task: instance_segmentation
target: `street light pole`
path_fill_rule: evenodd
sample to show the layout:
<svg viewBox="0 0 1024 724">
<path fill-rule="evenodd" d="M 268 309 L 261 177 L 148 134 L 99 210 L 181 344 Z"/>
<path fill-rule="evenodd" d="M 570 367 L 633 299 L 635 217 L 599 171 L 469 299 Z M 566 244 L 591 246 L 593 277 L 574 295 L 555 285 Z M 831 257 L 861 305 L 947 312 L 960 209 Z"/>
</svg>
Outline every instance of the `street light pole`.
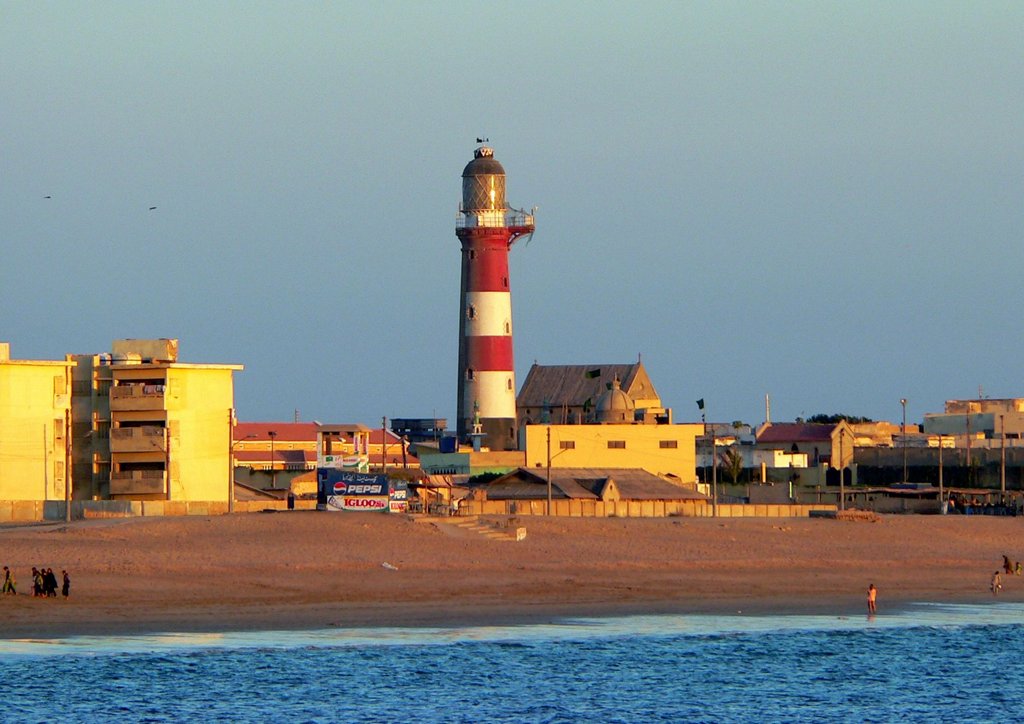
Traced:
<svg viewBox="0 0 1024 724">
<path fill-rule="evenodd" d="M 903 475 L 902 482 L 907 483 L 907 440 L 906 417 L 906 412 L 907 398 L 901 398 L 900 401 L 903 410 L 902 429 L 903 464 Z"/>
<path fill-rule="evenodd" d="M 943 481 L 943 436 L 940 432 L 939 437 L 938 466 L 938 479 L 939 493 L 940 509 L 944 500 Z"/>
</svg>

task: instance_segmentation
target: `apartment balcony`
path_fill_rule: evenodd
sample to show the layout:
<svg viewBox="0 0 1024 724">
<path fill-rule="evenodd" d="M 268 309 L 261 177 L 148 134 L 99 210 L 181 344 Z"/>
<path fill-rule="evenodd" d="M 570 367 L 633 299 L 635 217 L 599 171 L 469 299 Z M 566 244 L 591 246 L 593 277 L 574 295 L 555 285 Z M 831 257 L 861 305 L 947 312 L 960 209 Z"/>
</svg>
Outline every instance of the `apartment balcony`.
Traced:
<svg viewBox="0 0 1024 724">
<path fill-rule="evenodd" d="M 167 471 L 157 470 L 138 470 L 134 471 L 110 472 L 110 495 L 166 495 Z"/>
<path fill-rule="evenodd" d="M 115 453 L 160 452 L 167 452 L 166 429 L 159 426 L 142 426 L 140 427 L 133 427 L 111 428 L 110 433 L 110 452 Z"/>
<path fill-rule="evenodd" d="M 110 392 L 110 406 L 112 411 L 137 411 L 160 410 L 165 409 L 165 385 L 159 384 L 128 384 L 111 387 Z"/>
</svg>

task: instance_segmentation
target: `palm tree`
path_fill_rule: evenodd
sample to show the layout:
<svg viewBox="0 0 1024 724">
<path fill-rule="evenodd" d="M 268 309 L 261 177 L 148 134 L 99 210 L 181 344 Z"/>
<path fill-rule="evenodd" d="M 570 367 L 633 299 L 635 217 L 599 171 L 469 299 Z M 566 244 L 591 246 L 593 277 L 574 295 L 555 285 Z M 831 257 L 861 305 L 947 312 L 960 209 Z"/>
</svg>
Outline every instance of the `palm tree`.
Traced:
<svg viewBox="0 0 1024 724">
<path fill-rule="evenodd" d="M 734 447 L 729 447 L 725 452 L 721 453 L 721 464 L 724 470 L 730 477 L 734 485 L 737 484 L 739 478 L 745 466 L 742 452 Z"/>
</svg>

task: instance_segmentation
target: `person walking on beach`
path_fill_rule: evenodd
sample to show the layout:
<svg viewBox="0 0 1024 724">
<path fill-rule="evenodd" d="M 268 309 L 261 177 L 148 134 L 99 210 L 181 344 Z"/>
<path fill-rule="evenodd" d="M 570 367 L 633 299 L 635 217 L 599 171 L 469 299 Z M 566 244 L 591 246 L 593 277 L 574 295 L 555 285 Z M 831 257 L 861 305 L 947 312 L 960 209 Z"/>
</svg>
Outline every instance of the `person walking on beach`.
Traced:
<svg viewBox="0 0 1024 724">
<path fill-rule="evenodd" d="M 991 581 L 991 590 L 993 595 L 997 595 L 999 591 L 1002 587 L 1001 582 L 1001 578 L 998 570 L 993 573 Z"/>
<path fill-rule="evenodd" d="M 61 592 L 64 599 L 66 599 L 69 597 L 70 585 L 70 579 L 69 575 L 66 570 L 62 570 L 62 577 L 63 579 Z"/>
<path fill-rule="evenodd" d="M 45 592 L 47 597 L 57 597 L 57 580 L 52 568 L 47 568 L 44 577 Z"/>
<path fill-rule="evenodd" d="M 869 614 L 873 614 L 876 613 L 876 605 L 877 589 L 872 582 L 867 589 L 867 605 Z"/>
<path fill-rule="evenodd" d="M 32 593 L 33 597 L 41 597 L 43 594 L 43 577 L 39 569 L 34 566 L 32 568 L 32 578 L 33 582 Z"/>
<path fill-rule="evenodd" d="M 2 586 L 2 593 L 5 594 L 16 595 L 16 581 L 8 566 L 3 566 L 4 578 Z"/>
</svg>

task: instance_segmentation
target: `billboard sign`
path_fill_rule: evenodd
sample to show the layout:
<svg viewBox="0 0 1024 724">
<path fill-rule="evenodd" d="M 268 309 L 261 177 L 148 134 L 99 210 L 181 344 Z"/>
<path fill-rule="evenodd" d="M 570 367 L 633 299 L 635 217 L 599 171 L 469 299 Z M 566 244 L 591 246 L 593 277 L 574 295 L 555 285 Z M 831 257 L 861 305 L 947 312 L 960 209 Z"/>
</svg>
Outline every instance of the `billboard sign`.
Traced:
<svg viewBox="0 0 1024 724">
<path fill-rule="evenodd" d="M 327 510 L 342 511 L 355 511 L 384 512 L 389 509 L 389 499 L 385 496 L 350 496 L 342 495 L 336 496 L 332 495 L 327 497 L 327 502 L 326 506 Z"/>
<path fill-rule="evenodd" d="M 408 485 L 406 481 L 390 481 L 386 475 L 367 474 L 328 467 L 318 469 L 318 509 L 356 511 L 384 511 L 403 512 L 407 509 Z"/>
<path fill-rule="evenodd" d="M 389 511 L 395 513 L 402 513 L 407 512 L 408 506 L 408 482 L 401 480 L 395 480 L 391 482 L 389 499 L 390 497 Z"/>
</svg>

